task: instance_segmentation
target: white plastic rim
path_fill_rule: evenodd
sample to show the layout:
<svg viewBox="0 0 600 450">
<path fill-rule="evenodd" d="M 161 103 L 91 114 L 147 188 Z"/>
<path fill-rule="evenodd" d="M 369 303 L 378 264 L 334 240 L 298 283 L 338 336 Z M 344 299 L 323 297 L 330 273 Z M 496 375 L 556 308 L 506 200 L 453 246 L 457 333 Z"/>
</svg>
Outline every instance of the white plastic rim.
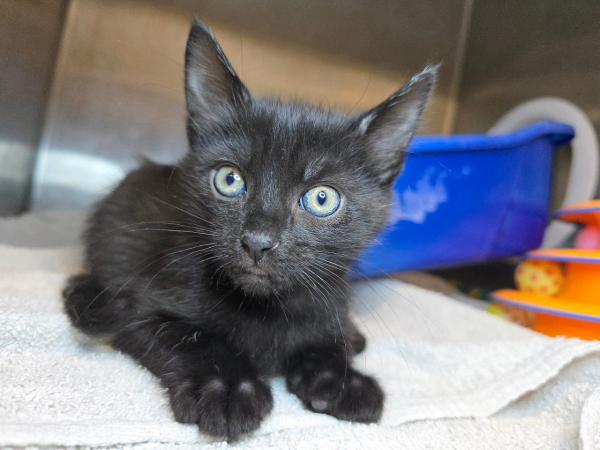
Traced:
<svg viewBox="0 0 600 450">
<path fill-rule="evenodd" d="M 499 119 L 497 123 L 489 130 L 489 134 L 503 134 L 510 133 L 539 121 L 552 121 L 570 124 L 575 130 L 575 136 L 571 143 L 572 159 L 568 183 L 562 207 L 593 199 L 597 192 L 599 172 L 599 159 L 598 140 L 594 127 L 585 113 L 574 104 L 564 99 L 552 97 L 542 97 L 525 102 L 511 110 Z M 551 248 L 561 245 L 574 230 L 574 226 L 557 221 L 553 221 L 546 230 L 542 247 Z"/>
</svg>

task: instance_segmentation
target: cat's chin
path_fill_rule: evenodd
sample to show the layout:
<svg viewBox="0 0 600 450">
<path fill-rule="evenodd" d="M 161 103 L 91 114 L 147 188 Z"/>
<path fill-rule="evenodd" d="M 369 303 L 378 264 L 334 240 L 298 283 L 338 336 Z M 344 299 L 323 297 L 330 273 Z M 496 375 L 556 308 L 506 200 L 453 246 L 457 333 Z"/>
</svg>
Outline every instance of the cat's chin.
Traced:
<svg viewBox="0 0 600 450">
<path fill-rule="evenodd" d="M 264 272 L 253 270 L 244 270 L 235 275 L 235 283 L 247 294 L 253 296 L 270 296 L 276 289 L 270 277 Z"/>
</svg>

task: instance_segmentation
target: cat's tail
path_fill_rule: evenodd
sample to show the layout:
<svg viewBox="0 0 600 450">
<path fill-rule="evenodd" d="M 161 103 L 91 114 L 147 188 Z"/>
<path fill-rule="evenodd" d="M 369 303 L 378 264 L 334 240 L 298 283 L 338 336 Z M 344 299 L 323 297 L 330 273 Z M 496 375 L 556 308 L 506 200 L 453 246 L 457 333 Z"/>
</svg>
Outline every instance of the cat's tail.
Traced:
<svg viewBox="0 0 600 450">
<path fill-rule="evenodd" d="M 109 338 L 119 330 L 125 319 L 126 307 L 123 303 L 123 299 L 116 297 L 101 286 L 93 276 L 88 274 L 81 274 L 71 277 L 68 281 L 63 291 L 64 309 L 73 326 L 89 336 L 97 338 Z"/>
</svg>

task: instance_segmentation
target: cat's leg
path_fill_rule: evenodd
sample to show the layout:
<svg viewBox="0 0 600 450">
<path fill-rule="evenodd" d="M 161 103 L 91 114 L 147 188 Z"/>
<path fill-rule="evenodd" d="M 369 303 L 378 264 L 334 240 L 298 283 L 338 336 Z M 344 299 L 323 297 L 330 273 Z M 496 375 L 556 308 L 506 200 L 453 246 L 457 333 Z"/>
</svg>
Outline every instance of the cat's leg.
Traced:
<svg viewBox="0 0 600 450">
<path fill-rule="evenodd" d="M 93 276 L 88 274 L 82 274 L 71 277 L 68 281 L 63 291 L 63 296 L 65 300 L 64 309 L 73 326 L 90 336 L 95 337 L 109 336 L 119 329 L 119 325 L 128 314 L 131 304 L 123 295 L 114 295 L 103 288 Z"/>
<path fill-rule="evenodd" d="M 307 408 L 315 412 L 329 414 L 343 420 L 368 423 L 378 421 L 381 416 L 383 407 L 384 395 L 376 380 L 360 373 L 350 366 L 349 354 L 344 348 L 333 344 L 308 348 L 298 351 L 286 364 L 285 376 L 288 390 L 298 396 Z"/>
<path fill-rule="evenodd" d="M 206 333 L 184 322 L 163 317 L 138 319 L 115 336 L 112 343 L 116 348 L 132 356 L 159 378 L 168 393 L 172 410 L 177 421 L 196 424 L 202 431 L 214 436 L 226 438 L 231 441 L 236 440 L 240 435 L 254 431 L 272 408 L 272 397 L 270 387 L 244 355 L 230 349 L 223 339 Z"/>
</svg>

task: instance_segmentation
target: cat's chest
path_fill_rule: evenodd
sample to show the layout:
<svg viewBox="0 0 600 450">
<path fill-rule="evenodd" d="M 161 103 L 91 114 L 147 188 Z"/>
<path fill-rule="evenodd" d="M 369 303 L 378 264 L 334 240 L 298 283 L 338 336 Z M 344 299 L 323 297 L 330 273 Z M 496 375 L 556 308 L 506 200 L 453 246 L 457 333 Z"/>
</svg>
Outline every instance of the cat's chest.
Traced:
<svg viewBox="0 0 600 450">
<path fill-rule="evenodd" d="M 228 332 L 228 340 L 234 347 L 248 355 L 260 371 L 266 374 L 272 375 L 280 372 L 285 361 L 297 350 L 311 343 L 317 342 L 330 333 L 324 324 L 305 322 L 295 322 L 284 320 L 261 320 L 247 319 L 236 324 Z"/>
</svg>

